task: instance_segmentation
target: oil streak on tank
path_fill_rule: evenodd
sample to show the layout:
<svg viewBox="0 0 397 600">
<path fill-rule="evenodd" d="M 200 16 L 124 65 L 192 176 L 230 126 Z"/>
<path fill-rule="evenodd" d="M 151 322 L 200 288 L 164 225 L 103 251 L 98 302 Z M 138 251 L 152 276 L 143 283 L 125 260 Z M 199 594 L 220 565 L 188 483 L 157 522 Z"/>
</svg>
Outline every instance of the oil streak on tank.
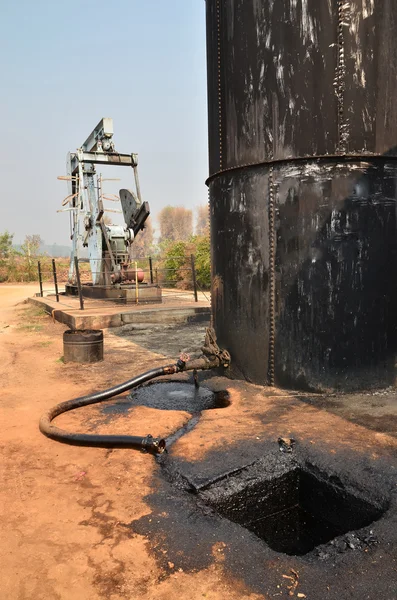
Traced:
<svg viewBox="0 0 397 600">
<path fill-rule="evenodd" d="M 214 323 L 220 343 L 232 353 L 235 374 L 259 384 L 274 384 L 300 389 L 357 389 L 394 383 L 397 318 L 397 242 L 396 219 L 397 145 L 397 35 L 397 3 L 387 0 L 206 0 L 209 128 L 209 185 L 211 217 Z"/>
</svg>

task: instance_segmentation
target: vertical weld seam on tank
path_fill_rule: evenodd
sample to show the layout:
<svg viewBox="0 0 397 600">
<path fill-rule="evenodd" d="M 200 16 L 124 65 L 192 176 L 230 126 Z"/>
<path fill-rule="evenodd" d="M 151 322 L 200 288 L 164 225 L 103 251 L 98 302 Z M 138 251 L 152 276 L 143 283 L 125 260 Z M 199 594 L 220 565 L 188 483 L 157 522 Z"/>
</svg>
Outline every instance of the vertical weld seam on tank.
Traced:
<svg viewBox="0 0 397 600">
<path fill-rule="evenodd" d="M 349 123 L 345 116 L 344 99 L 346 70 L 345 57 L 345 44 L 343 27 L 347 26 L 347 21 L 349 17 L 349 5 L 348 0 L 338 0 L 338 21 L 337 44 L 338 51 L 337 56 L 337 62 L 335 82 L 335 92 L 337 97 L 338 113 L 338 151 L 341 155 L 347 153 L 347 148 L 349 136 Z"/>
<path fill-rule="evenodd" d="M 219 168 L 221 172 L 223 165 L 223 158 L 222 153 L 223 149 L 222 130 L 222 101 L 221 68 L 221 29 L 220 6 L 220 0 L 216 0 L 217 28 L 217 56 L 218 90 L 218 120 L 219 142 Z"/>
<path fill-rule="evenodd" d="M 273 170 L 272 165 L 269 169 L 268 211 L 269 209 L 269 353 L 268 376 L 268 381 L 270 386 L 274 386 L 275 382 L 275 200 L 274 193 Z"/>
</svg>

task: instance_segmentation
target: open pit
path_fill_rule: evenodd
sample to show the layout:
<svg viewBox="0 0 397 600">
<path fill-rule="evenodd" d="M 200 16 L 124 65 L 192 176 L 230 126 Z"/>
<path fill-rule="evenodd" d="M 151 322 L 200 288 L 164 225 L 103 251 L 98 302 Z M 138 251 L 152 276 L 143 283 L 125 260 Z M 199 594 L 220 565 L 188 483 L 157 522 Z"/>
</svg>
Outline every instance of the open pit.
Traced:
<svg viewBox="0 0 397 600">
<path fill-rule="evenodd" d="M 342 535 L 369 525 L 381 517 L 384 512 L 384 508 L 353 492 L 335 484 L 332 480 L 318 477 L 310 470 L 310 466 L 303 468 L 297 465 L 277 477 L 263 469 L 259 476 L 253 477 L 248 470 L 242 471 L 238 477 L 231 477 L 218 485 L 212 486 L 200 497 L 221 515 L 249 530 L 276 552 L 299 556 L 307 554 L 320 545 L 325 544 Z"/>
</svg>

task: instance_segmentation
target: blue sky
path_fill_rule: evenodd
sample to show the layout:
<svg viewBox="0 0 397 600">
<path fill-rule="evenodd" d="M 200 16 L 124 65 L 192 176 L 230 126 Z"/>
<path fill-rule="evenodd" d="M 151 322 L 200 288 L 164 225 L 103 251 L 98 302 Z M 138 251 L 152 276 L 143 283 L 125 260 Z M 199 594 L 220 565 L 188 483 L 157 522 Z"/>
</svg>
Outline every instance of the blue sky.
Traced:
<svg viewBox="0 0 397 600">
<path fill-rule="evenodd" d="M 56 180 L 57 175 L 64 174 L 66 152 L 76 150 L 103 116 L 114 119 L 114 139 L 117 151 L 139 153 L 139 170 L 142 193 L 155 215 L 166 204 L 183 205 L 193 208 L 207 202 L 207 190 L 204 182 L 208 173 L 207 146 L 205 30 L 205 0 L 128 0 L 69 2 L 57 0 L 3 0 L 0 4 L 1 139 L 0 148 L 1 200 L 0 233 L 6 229 L 15 234 L 15 242 L 21 241 L 26 234 L 39 233 L 46 243 L 69 244 L 68 216 L 56 212 L 67 193 L 66 183 Z M 124 176 L 120 186 L 129 184 L 130 170 L 122 168 L 110 176 Z M 104 176 L 109 176 L 109 170 L 102 169 Z"/>
</svg>

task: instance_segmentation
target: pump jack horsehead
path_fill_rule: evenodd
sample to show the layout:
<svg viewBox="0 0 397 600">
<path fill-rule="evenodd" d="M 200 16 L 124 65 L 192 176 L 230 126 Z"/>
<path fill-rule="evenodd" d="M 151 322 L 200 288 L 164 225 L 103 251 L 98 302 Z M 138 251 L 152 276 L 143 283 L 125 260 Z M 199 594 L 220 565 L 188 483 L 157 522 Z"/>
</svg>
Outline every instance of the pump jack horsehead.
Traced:
<svg viewBox="0 0 397 600">
<path fill-rule="evenodd" d="M 131 246 L 135 237 L 144 227 L 145 222 L 150 213 L 149 203 L 142 202 L 137 168 L 138 164 L 137 154 L 124 154 L 116 152 L 113 140 L 113 122 L 111 118 L 103 118 L 76 152 L 67 154 L 67 175 L 58 177 L 68 182 L 68 195 L 63 201 L 63 209 L 58 212 L 71 211 L 71 230 L 72 248 L 68 281 L 70 285 L 74 285 L 76 277 L 75 268 L 75 257 L 79 258 L 80 247 L 88 247 L 88 252 L 93 285 L 110 285 L 120 283 L 131 278 L 131 273 L 128 269 Z M 96 173 L 96 165 L 126 166 L 133 169 L 135 190 L 121 189 L 118 196 L 104 196 L 102 189 L 102 176 Z M 110 212 L 123 212 L 125 225 L 107 225 L 104 220 L 105 209 L 103 200 L 120 200 L 122 209 Z"/>
</svg>

